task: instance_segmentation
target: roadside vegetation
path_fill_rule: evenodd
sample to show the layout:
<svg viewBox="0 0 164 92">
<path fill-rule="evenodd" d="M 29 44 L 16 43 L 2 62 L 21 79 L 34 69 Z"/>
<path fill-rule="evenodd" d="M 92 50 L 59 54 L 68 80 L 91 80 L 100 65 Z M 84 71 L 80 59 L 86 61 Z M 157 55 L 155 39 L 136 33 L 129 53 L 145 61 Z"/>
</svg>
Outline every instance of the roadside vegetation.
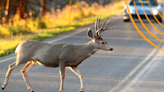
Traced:
<svg viewBox="0 0 164 92">
<path fill-rule="evenodd" d="M 52 9 L 51 13 L 46 13 L 45 17 L 43 18 L 39 17 L 33 18 L 35 17 L 31 17 L 36 13 L 32 11 L 31 12 L 31 16 L 25 20 L 18 18 L 20 17 L 16 14 L 12 20 L 11 18 L 7 24 L 0 24 L 0 56 L 3 56 L 8 54 L 13 53 L 17 45 L 21 42 L 27 40 L 32 40 L 30 39 L 41 41 L 45 39 L 46 38 L 54 37 L 56 35 L 63 32 L 67 32 L 75 29 L 81 26 L 83 26 L 89 24 L 94 23 L 95 20 L 97 15 L 101 15 L 101 19 L 104 19 L 116 14 L 123 12 L 123 3 L 122 1 L 110 3 L 110 4 L 103 6 L 98 5 L 100 4 L 95 3 L 90 6 L 86 3 L 86 2 L 82 1 L 72 5 L 71 12 L 71 17 L 69 18 L 70 7 L 69 6 L 65 6 L 62 10 L 59 9 L 55 11 L 53 10 Z M 72 26 L 68 27 L 69 23 L 70 20 L 71 21 L 71 25 Z M 81 7 L 79 7 L 79 3 L 81 3 Z"/>
<path fill-rule="evenodd" d="M 159 2 L 164 2 L 164 0 L 156 0 Z"/>
</svg>

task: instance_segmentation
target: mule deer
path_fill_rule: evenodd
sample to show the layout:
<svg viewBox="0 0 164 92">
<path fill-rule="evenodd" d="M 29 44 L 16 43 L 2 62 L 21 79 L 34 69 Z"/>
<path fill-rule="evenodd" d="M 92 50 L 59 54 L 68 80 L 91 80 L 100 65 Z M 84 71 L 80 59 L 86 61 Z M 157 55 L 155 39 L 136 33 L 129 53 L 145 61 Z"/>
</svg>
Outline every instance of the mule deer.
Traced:
<svg viewBox="0 0 164 92">
<path fill-rule="evenodd" d="M 37 64 L 48 67 L 59 67 L 60 81 L 61 79 L 59 91 L 62 92 L 64 92 L 63 87 L 65 75 L 65 68 L 68 67 L 79 77 L 81 85 L 80 92 L 84 92 L 85 86 L 84 88 L 83 76 L 77 66 L 84 60 L 89 57 L 100 49 L 103 50 L 110 51 L 114 50 L 102 39 L 101 34 L 103 31 L 113 29 L 114 27 L 107 29 L 107 24 L 108 26 L 109 21 L 105 20 L 100 29 L 100 17 L 98 16 L 96 21 L 95 24 L 95 28 L 96 34 L 94 34 L 89 28 L 87 32 L 88 36 L 88 37 L 92 39 L 90 42 L 80 45 L 76 45 L 68 43 L 48 43 L 30 40 L 31 41 L 26 41 L 19 44 L 16 49 L 15 52 L 17 56 L 16 62 L 12 63 L 14 64 L 9 65 L 8 72 L 7 70 L 4 82 L 2 86 L 2 90 L 4 90 L 8 83 L 9 78 L 11 73 L 13 70 L 21 65 L 26 64 L 21 70 L 22 75 L 27 87 L 28 88 L 30 92 L 34 92 L 31 86 L 27 76 L 27 72 L 31 69 Z M 106 26 L 105 24 L 106 22 Z"/>
</svg>

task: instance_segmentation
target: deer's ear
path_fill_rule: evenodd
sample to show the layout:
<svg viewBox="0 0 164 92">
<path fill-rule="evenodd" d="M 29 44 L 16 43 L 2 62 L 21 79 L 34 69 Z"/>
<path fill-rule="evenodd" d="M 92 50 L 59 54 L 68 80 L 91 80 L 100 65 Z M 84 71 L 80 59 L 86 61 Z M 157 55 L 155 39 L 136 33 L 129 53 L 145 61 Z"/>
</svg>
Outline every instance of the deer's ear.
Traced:
<svg viewBox="0 0 164 92">
<path fill-rule="evenodd" d="M 94 39 L 96 37 L 94 33 L 89 29 L 91 28 L 88 28 L 87 34 L 90 39 Z"/>
</svg>

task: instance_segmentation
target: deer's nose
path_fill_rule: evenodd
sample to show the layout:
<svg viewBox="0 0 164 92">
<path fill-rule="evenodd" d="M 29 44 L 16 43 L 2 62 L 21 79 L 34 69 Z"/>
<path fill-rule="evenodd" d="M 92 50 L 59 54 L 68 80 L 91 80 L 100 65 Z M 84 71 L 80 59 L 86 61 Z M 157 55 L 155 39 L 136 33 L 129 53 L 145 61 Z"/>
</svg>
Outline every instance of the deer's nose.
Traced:
<svg viewBox="0 0 164 92">
<path fill-rule="evenodd" d="M 113 51 L 113 48 L 111 48 L 110 51 Z"/>
</svg>

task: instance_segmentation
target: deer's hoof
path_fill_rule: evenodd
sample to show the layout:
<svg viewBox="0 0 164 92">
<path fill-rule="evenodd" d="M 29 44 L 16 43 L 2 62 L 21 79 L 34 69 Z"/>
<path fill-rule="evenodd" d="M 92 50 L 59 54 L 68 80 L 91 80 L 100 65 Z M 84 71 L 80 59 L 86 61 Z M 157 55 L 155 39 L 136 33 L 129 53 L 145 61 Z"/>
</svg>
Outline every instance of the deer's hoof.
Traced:
<svg viewBox="0 0 164 92">
<path fill-rule="evenodd" d="M 85 91 L 81 91 L 79 92 L 83 92 Z"/>
<path fill-rule="evenodd" d="M 3 86 L 2 89 L 3 90 L 4 90 Z"/>
<path fill-rule="evenodd" d="M 30 91 L 33 92 L 35 91 Z"/>
</svg>

